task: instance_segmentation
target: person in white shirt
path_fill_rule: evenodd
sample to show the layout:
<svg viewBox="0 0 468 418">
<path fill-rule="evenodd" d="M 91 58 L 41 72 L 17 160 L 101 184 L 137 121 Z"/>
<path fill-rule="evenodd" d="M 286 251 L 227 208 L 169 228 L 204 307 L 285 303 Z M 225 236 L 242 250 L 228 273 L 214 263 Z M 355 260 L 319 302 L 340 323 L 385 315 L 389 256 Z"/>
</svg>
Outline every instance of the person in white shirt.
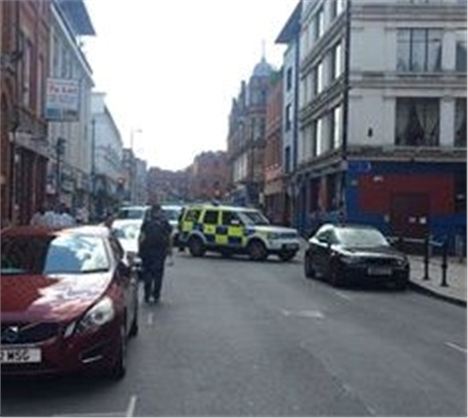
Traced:
<svg viewBox="0 0 468 418">
<path fill-rule="evenodd" d="M 59 216 L 59 221 L 60 227 L 68 227 L 73 226 L 76 224 L 75 220 L 70 214 L 70 210 L 66 205 L 62 205 L 60 209 L 61 211 L 60 215 Z"/>
<path fill-rule="evenodd" d="M 31 226 L 46 226 L 45 224 L 44 215 L 45 217 L 45 212 L 43 207 L 39 207 L 32 217 L 30 223 Z"/>
</svg>

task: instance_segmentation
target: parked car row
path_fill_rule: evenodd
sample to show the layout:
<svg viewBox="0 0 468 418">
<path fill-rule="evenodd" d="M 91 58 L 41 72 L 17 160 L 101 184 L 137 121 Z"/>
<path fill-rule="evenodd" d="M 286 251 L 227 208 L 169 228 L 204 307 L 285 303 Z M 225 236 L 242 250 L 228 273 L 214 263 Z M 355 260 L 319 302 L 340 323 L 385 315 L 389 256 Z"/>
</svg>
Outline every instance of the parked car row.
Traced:
<svg viewBox="0 0 468 418">
<path fill-rule="evenodd" d="M 132 214 L 139 213 L 138 218 L 115 219 L 111 230 L 103 226 L 86 226 L 57 230 L 40 227 L 17 227 L 3 230 L 1 237 L 1 340 L 0 361 L 3 375 L 58 374 L 95 371 L 118 379 L 125 375 L 128 338 L 138 334 L 138 240 L 145 211 L 134 210 Z M 327 278 L 335 287 L 359 282 L 372 283 L 391 282 L 401 289 L 406 287 L 409 277 L 409 264 L 405 255 L 394 249 L 379 231 L 371 227 L 325 224 L 309 240 L 304 259 L 305 277 L 310 278 Z M 207 251 L 219 252 L 224 255 L 247 254 L 254 260 L 263 260 L 273 253 L 284 261 L 292 259 L 300 248 L 299 234 L 293 229 L 269 225 L 268 220 L 257 210 L 215 205 L 188 206 L 178 218 L 180 245 L 188 248 L 193 256 L 200 257 Z"/>
</svg>

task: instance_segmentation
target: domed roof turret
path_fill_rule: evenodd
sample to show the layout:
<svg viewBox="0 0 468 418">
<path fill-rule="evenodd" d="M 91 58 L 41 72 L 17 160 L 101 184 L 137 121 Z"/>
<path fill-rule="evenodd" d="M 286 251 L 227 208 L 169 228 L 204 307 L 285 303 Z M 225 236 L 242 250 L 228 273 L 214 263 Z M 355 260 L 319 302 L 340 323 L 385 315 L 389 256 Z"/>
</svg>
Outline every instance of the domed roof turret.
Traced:
<svg viewBox="0 0 468 418">
<path fill-rule="evenodd" d="M 254 68 L 252 76 L 262 77 L 269 76 L 270 76 L 273 71 L 274 71 L 273 67 L 269 64 L 266 62 L 264 55 L 261 60 Z"/>
</svg>

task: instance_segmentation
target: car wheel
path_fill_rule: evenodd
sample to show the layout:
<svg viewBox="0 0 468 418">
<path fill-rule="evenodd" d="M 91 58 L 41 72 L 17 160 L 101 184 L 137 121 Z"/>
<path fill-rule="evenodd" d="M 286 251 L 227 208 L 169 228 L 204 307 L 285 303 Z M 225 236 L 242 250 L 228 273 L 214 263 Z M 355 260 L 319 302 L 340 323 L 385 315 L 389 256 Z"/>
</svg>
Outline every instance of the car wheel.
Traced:
<svg viewBox="0 0 468 418">
<path fill-rule="evenodd" d="M 135 306 L 134 319 L 131 326 L 129 334 L 130 337 L 136 337 L 138 334 L 139 329 L 138 322 L 138 302 Z"/>
<path fill-rule="evenodd" d="M 406 280 L 400 280 L 395 283 L 395 288 L 402 291 L 406 290 L 408 286 L 408 280 L 404 279 Z"/>
<path fill-rule="evenodd" d="M 339 267 L 337 263 L 332 263 L 330 267 L 329 276 L 329 282 L 335 287 L 340 287 L 343 285 L 342 274 Z"/>
<path fill-rule="evenodd" d="M 280 252 L 279 255 L 278 255 L 281 261 L 286 262 L 290 261 L 295 257 L 297 252 L 295 251 L 282 251 L 284 252 Z"/>
<path fill-rule="evenodd" d="M 311 279 L 316 277 L 316 275 L 315 271 L 312 266 L 311 259 L 310 261 L 310 256 L 306 253 L 305 257 L 304 258 L 304 269 L 305 277 Z"/>
<path fill-rule="evenodd" d="M 203 256 L 205 252 L 205 248 L 203 243 L 201 239 L 197 237 L 191 237 L 188 244 L 189 248 L 190 254 L 195 257 L 201 257 Z"/>
<path fill-rule="evenodd" d="M 251 260 L 256 261 L 262 261 L 266 259 L 268 255 L 268 254 L 267 250 L 265 246 L 261 241 L 257 240 L 254 240 L 249 243 L 248 248 L 247 250 Z"/>
<path fill-rule="evenodd" d="M 119 345 L 119 349 L 116 361 L 109 372 L 110 379 L 117 380 L 121 379 L 126 375 L 127 361 L 127 336 L 125 324 L 125 317 L 122 324 L 120 328 Z"/>
</svg>

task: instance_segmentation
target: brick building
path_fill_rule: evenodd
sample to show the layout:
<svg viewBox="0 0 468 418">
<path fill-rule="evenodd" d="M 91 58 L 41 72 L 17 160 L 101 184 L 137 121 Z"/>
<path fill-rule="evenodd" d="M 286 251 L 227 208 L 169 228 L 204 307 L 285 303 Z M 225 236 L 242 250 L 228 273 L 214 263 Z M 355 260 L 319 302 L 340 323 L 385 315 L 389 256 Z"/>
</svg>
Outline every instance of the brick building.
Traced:
<svg viewBox="0 0 468 418">
<path fill-rule="evenodd" d="M 190 169 L 174 171 L 161 169 L 156 167 L 150 168 L 147 176 L 148 192 L 148 203 L 180 202 L 188 200 L 189 192 L 189 183 Z"/>
<path fill-rule="evenodd" d="M 194 161 L 190 169 L 190 196 L 192 200 L 204 200 L 223 199 L 226 195 L 229 179 L 230 172 L 229 172 L 227 156 L 224 151 L 211 152 L 204 152 L 195 157 Z"/>
<path fill-rule="evenodd" d="M 265 185 L 264 189 L 265 203 L 265 213 L 272 222 L 280 224 L 289 222 L 287 209 L 289 205 L 286 198 L 283 175 L 282 137 L 283 91 L 282 75 L 280 71 L 272 80 L 267 99 L 266 118 L 266 138 L 264 159 L 265 177 Z"/>
<path fill-rule="evenodd" d="M 231 174 L 231 185 L 230 196 L 234 204 L 260 206 L 263 202 L 264 168 L 265 127 L 266 99 L 273 69 L 262 56 L 262 59 L 255 67 L 248 83 L 242 81 L 240 93 L 237 98 L 233 99 L 229 120 L 228 147 L 228 155 Z"/>
<path fill-rule="evenodd" d="M 44 203 L 47 168 L 47 124 L 43 117 L 45 86 L 48 64 L 48 55 L 50 16 L 49 0 L 23 1 L 13 1 L 7 0 L 1 2 L 1 19 L 0 26 L 2 31 L 0 48 L 1 60 L 1 117 L 0 121 L 1 143 L 1 196 L 2 224 L 11 223 L 27 223 L 36 209 Z"/>
</svg>

